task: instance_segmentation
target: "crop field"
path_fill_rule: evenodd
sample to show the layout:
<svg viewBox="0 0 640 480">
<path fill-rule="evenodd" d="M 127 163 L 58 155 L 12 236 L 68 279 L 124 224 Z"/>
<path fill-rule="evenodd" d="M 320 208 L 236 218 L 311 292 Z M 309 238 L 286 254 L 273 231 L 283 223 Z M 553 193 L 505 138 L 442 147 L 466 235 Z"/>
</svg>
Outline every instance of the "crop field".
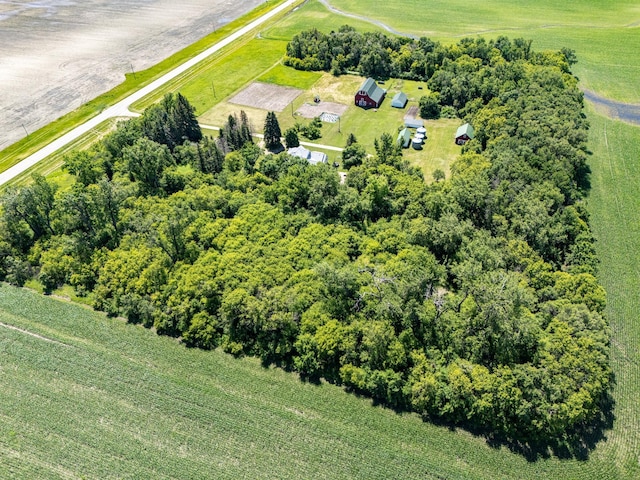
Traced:
<svg viewBox="0 0 640 480">
<path fill-rule="evenodd" d="M 565 458 L 563 452 L 536 452 L 530 457 L 464 432 L 422 422 L 416 415 L 396 414 L 327 384 L 311 385 L 284 371 L 261 368 L 255 359 L 237 360 L 219 352 L 188 350 L 174 341 L 81 308 L 21 290 L 0 285 L 0 321 L 60 342 L 54 343 L 0 325 L 0 477 L 172 478 L 433 478 L 640 479 L 640 353 L 639 293 L 640 289 L 640 128 L 605 118 L 589 107 L 592 184 L 589 207 L 600 263 L 599 278 L 609 294 L 607 312 L 613 332 L 612 364 L 616 376 L 614 426 L 583 459 Z M 460 0 L 434 0 L 427 9 L 421 1 L 328 0 L 334 7 L 381 21 L 402 32 L 422 34 L 447 43 L 468 35 L 521 37 L 534 40 L 533 49 L 569 47 L 576 50 L 579 62 L 573 68 L 582 86 L 612 99 L 640 103 L 640 62 L 636 61 L 640 10 L 636 0 L 567 2 L 543 0 L 531 5 L 505 0 L 492 0 L 472 7 Z M 364 111 L 351 106 L 351 95 L 363 79 L 346 75 L 337 80 L 328 74 L 295 71 L 279 64 L 287 40 L 295 33 L 314 26 L 326 32 L 348 23 L 360 30 L 380 30 L 374 24 L 332 14 L 318 1 L 312 0 L 250 40 L 239 44 L 167 88 L 180 90 L 195 106 L 203 124 L 221 125 L 227 115 L 240 109 L 225 100 L 254 80 L 306 90 L 278 116 L 283 130 L 300 120 L 289 113 L 315 97 L 350 105 L 339 124 L 324 124 L 320 143 L 341 146 L 351 130 L 370 151 L 374 138 L 386 131 L 394 135 L 405 111 L 390 108 L 390 95 L 379 110 Z M 436 168 L 446 171 L 459 150 L 450 139 L 459 123 L 456 119 L 426 123 L 429 138 L 422 151 L 405 150 L 405 156 L 423 169 L 428 182 Z M 420 92 L 418 83 L 389 81 L 383 88 L 403 89 L 416 105 Z M 259 132 L 267 112 L 244 107 Z M 140 109 L 162 97 L 163 91 L 135 106 Z"/>
<path fill-rule="evenodd" d="M 511 455 L 466 434 L 423 423 L 416 415 L 395 413 L 327 384 L 302 383 L 296 376 L 278 369 L 264 369 L 256 359 L 236 359 L 223 353 L 186 349 L 174 340 L 78 306 L 21 289 L 0 284 L 0 478 L 230 478 L 331 479 L 448 478 L 485 479 L 508 478 L 515 467 L 526 478 L 537 478 L 536 469 L 521 456 Z M 581 470 L 580 461 L 568 462 L 575 478 Z"/>
<path fill-rule="evenodd" d="M 520 478 L 622 478 L 606 463 L 550 459 L 532 463 L 502 447 L 493 447 L 467 433 L 425 423 L 415 415 L 394 413 L 328 384 L 305 384 L 294 375 L 278 369 L 264 369 L 256 359 L 236 359 L 223 353 L 186 349 L 174 340 L 72 304 L 2 284 L 0 288 L 0 419 L 0 478 L 306 478 L 418 479 L 443 478 L 480 479 Z"/>
<path fill-rule="evenodd" d="M 62 135 L 81 123 L 98 114 L 107 107 L 126 97 L 186 60 L 196 55 L 221 39 L 224 38 L 271 9 L 278 0 L 268 0 L 241 18 L 231 22 L 157 64 L 145 70 L 126 74 L 126 79 L 123 83 L 36 131 L 0 152 L 0 171 L 3 171 Z"/>
<path fill-rule="evenodd" d="M 612 431 L 608 433 L 608 440 L 596 450 L 593 455 L 609 456 L 611 462 L 621 467 L 626 474 L 623 478 L 637 478 L 640 473 L 638 454 L 640 450 L 640 410 L 638 400 L 640 396 L 640 372 L 638 365 L 640 358 L 638 347 L 640 343 L 639 301 L 640 283 L 640 187 L 640 128 L 631 126 L 602 117 L 589 108 L 589 119 L 591 124 L 590 145 L 593 151 L 590 164 L 592 169 L 592 188 L 589 204 L 592 228 L 597 239 L 596 248 L 601 262 L 599 278 L 608 293 L 608 304 L 607 311 L 613 332 L 612 353 L 612 362 L 616 376 L 616 383 L 614 391 L 616 420 Z"/>
</svg>

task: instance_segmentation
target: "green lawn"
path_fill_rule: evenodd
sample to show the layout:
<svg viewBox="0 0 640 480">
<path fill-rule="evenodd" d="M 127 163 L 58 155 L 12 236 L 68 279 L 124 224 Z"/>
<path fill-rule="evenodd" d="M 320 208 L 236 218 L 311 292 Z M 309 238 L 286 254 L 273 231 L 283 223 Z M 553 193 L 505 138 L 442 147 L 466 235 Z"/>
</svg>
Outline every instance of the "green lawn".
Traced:
<svg viewBox="0 0 640 480">
<path fill-rule="evenodd" d="M 451 173 L 449 168 L 451 164 L 460 153 L 461 147 L 455 144 L 454 139 L 456 130 L 461 124 L 460 120 L 454 119 L 441 119 L 439 120 L 431 120 L 425 121 L 425 126 L 428 138 L 425 142 L 422 150 L 417 151 L 411 148 L 405 150 L 404 156 L 413 164 L 419 166 L 422 170 L 427 182 L 433 181 L 433 172 L 438 169 L 444 171 L 447 179 Z"/>
<path fill-rule="evenodd" d="M 291 68 L 279 63 L 272 68 L 268 70 L 256 80 L 261 82 L 293 87 L 305 90 L 311 88 L 313 84 L 317 82 L 319 78 L 323 75 L 322 72 L 302 71 Z M 281 56 L 284 49 L 280 51 Z"/>
</svg>

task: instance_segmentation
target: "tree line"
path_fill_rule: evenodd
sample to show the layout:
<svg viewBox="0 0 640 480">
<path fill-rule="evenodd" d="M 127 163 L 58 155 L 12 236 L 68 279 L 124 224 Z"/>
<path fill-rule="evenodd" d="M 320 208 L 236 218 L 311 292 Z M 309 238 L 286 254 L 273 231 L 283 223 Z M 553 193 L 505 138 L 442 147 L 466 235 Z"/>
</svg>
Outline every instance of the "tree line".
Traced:
<svg viewBox="0 0 640 480">
<path fill-rule="evenodd" d="M 18 285 L 36 277 L 48 292 L 64 284 L 91 298 L 96 308 L 182 339 L 187 346 L 222 349 L 235 355 L 256 355 L 264 362 L 296 371 L 309 380 L 325 379 L 399 409 L 415 410 L 424 416 L 479 428 L 527 441 L 567 439 L 587 428 L 600 413 L 610 387 L 609 328 L 603 313 L 607 297 L 595 277 L 597 262 L 584 199 L 589 186 L 586 159 L 587 124 L 582 113 L 582 96 L 562 54 L 537 54 L 514 40 L 509 54 L 485 57 L 484 40 L 463 40 L 458 45 L 444 48 L 466 52 L 431 72 L 428 79 L 442 96 L 465 78 L 497 86 L 454 107 L 475 126 L 476 135 L 451 167 L 451 178 L 427 184 L 419 169 L 409 164 L 389 134 L 382 134 L 368 153 L 351 134 L 343 156 L 349 172 L 343 184 L 334 168 L 279 153 L 265 152 L 251 141 L 246 115 L 231 116 L 218 138 L 202 137 L 189 104 L 178 94 L 147 110 L 140 118 L 123 122 L 90 150 L 68 155 L 64 167 L 76 177 L 71 188 L 61 189 L 40 176 L 23 189 L 9 189 L 3 194 L 0 224 L 0 277 Z M 390 38 L 389 42 L 410 45 L 407 40 Z"/>
</svg>

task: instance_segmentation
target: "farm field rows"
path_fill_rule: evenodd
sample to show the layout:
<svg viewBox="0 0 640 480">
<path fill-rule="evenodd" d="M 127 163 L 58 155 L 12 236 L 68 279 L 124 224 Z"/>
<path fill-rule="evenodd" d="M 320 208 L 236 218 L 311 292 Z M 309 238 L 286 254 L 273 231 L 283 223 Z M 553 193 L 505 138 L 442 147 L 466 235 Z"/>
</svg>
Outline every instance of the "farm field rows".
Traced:
<svg viewBox="0 0 640 480">
<path fill-rule="evenodd" d="M 537 478 L 537 467 L 520 456 L 493 449 L 471 435 L 424 423 L 415 415 L 394 413 L 328 384 L 302 383 L 297 376 L 278 369 L 263 369 L 255 359 L 237 359 L 217 351 L 191 350 L 166 337 L 83 308 L 23 289 L 0 285 L 0 419 L 0 477 L 5 478 L 259 478 L 381 478 L 457 478 L 480 479 L 508 478 L 514 467 L 523 473 L 522 478 Z M 582 469 L 579 461 L 570 461 L 574 476 Z"/>
<path fill-rule="evenodd" d="M 66 347 L 0 326 L 0 379 L 4 388 L 0 395 L 0 455 L 9 461 L 0 463 L 0 477 L 84 477 L 279 478 L 638 478 L 640 439 L 640 376 L 638 370 L 640 266 L 638 177 L 640 129 L 607 119 L 589 107 L 592 184 L 589 206 L 601 264 L 599 277 L 609 294 L 607 311 L 613 330 L 612 364 L 616 376 L 614 426 L 584 461 L 542 453 L 533 461 L 504 447 L 491 447 L 481 438 L 425 423 L 413 415 L 398 415 L 329 385 L 308 385 L 289 373 L 260 367 L 255 359 L 236 360 L 222 353 L 188 350 L 168 339 L 75 306 L 4 286 L 0 287 L 0 320 L 70 345 Z M 618 1 L 614 10 L 608 2 L 589 1 L 589 8 L 577 3 L 537 2 L 535 10 L 521 11 L 505 0 L 486 1 L 469 21 L 451 22 L 466 3 L 437 1 L 425 11 L 417 0 L 404 1 L 402 11 L 424 11 L 424 15 L 399 14 L 397 4 L 357 0 L 329 0 L 338 9 L 371 15 L 401 31 L 416 32 L 444 41 L 456 41 L 461 35 L 481 33 L 491 39 L 501 34 L 534 39 L 533 49 L 573 47 L 580 62 L 573 67 L 583 86 L 620 101 L 640 101 L 640 74 L 633 41 L 639 29 L 628 24 L 640 15 L 635 2 Z M 200 71 L 170 86 L 181 90 L 196 106 L 201 122 L 215 124 L 240 108 L 224 100 L 253 79 L 309 90 L 294 102 L 294 109 L 315 96 L 314 87 L 330 93 L 332 84 L 318 73 L 294 72 L 277 64 L 289 36 L 311 26 L 330 31 L 348 21 L 330 13 L 319 3 L 313 0 L 235 51 L 235 56 L 216 59 Z M 336 124 L 324 124 L 319 142 L 343 147 L 345 128 L 351 125 L 359 139 L 368 146 L 394 118 L 389 97 L 378 112 L 353 109 L 344 114 L 341 133 Z M 407 151 L 408 158 L 423 169 L 428 182 L 436 168 L 446 170 L 457 149 L 448 139 L 459 122 L 445 119 L 427 126 L 430 138 L 423 152 Z M 244 108 L 260 131 L 262 110 Z M 344 95 L 362 79 L 344 77 Z M 280 118 L 283 130 L 294 122 L 286 108 Z M 374 30 L 374 25 L 349 20 L 357 29 Z M 224 82 L 225 72 L 234 72 L 233 82 Z M 548 25 L 549 19 L 560 19 L 563 23 Z"/>
</svg>

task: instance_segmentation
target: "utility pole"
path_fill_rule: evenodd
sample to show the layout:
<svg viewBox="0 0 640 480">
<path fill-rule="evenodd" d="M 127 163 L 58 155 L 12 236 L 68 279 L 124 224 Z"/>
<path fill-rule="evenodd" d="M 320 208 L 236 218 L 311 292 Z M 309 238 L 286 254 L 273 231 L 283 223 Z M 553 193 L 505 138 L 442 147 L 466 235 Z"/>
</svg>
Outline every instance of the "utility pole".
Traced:
<svg viewBox="0 0 640 480">
<path fill-rule="evenodd" d="M 24 125 L 24 123 L 22 123 L 22 126 L 25 132 L 27 137 L 29 137 L 29 133 Z"/>
<path fill-rule="evenodd" d="M 211 82 L 212 91 L 213 91 L 214 98 L 217 98 L 216 95 L 214 84 L 215 83 Z"/>
<path fill-rule="evenodd" d="M 133 66 L 133 65 L 134 64 L 130 63 L 132 75 L 133 75 L 134 79 L 136 78 L 135 72 Z"/>
</svg>

